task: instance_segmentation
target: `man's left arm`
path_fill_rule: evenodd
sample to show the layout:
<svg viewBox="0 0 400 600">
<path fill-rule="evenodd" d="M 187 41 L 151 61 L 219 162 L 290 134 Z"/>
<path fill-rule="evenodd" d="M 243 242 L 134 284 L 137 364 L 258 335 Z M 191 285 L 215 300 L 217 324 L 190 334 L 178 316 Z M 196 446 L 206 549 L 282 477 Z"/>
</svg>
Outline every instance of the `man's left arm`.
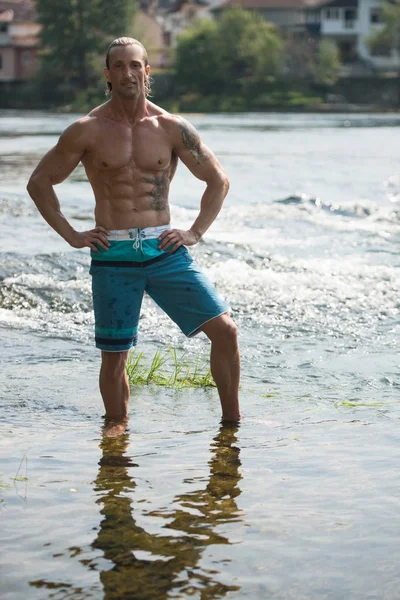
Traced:
<svg viewBox="0 0 400 600">
<path fill-rule="evenodd" d="M 174 252 L 182 245 L 195 245 L 212 224 L 220 211 L 229 188 L 229 181 L 221 165 L 213 153 L 203 144 L 197 131 L 189 122 L 180 117 L 173 117 L 168 124 L 168 129 L 173 142 L 173 149 L 176 154 L 189 169 L 195 177 L 206 183 L 206 188 L 201 199 L 200 211 L 198 216 L 188 231 L 173 229 L 165 231 L 160 237 L 160 249 L 164 250 L 172 246 L 170 252 Z"/>
</svg>

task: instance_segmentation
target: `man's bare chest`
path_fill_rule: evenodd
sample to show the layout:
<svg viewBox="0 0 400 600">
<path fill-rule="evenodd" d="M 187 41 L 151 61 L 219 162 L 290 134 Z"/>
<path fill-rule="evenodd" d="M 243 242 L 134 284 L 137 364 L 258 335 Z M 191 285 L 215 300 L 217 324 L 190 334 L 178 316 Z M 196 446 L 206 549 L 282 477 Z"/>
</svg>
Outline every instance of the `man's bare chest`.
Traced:
<svg viewBox="0 0 400 600">
<path fill-rule="evenodd" d="M 114 129 L 105 129 L 98 134 L 91 148 L 82 161 L 85 168 L 99 172 L 118 172 L 122 170 L 136 170 L 144 172 L 151 172 L 164 171 L 170 165 L 172 157 L 172 147 L 164 132 L 141 129 L 134 132 L 120 128 Z"/>
</svg>

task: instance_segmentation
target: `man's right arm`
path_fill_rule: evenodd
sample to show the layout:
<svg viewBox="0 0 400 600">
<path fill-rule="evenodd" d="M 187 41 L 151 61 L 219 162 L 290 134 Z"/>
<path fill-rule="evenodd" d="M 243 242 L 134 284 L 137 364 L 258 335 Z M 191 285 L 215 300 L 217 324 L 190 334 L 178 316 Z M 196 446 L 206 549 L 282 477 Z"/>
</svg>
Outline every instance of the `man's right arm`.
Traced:
<svg viewBox="0 0 400 600">
<path fill-rule="evenodd" d="M 27 190 L 41 214 L 48 224 L 73 247 L 80 248 L 87 246 L 97 252 L 96 244 L 108 249 L 107 230 L 101 227 L 86 232 L 76 232 L 61 211 L 60 204 L 53 186 L 65 180 L 77 166 L 87 150 L 87 128 L 88 124 L 86 118 L 74 123 L 65 130 L 58 142 L 42 159 L 32 174 L 27 186 Z"/>
</svg>

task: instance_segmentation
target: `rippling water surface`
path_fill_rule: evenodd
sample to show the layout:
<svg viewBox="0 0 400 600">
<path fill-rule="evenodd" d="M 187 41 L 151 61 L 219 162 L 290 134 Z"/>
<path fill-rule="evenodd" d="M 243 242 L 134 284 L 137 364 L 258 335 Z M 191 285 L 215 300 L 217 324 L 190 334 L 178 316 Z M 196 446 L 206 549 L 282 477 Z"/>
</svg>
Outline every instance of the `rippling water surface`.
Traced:
<svg viewBox="0 0 400 600">
<path fill-rule="evenodd" d="M 0 571 L 2 598 L 108 599 L 215 598 L 287 599 L 398 598 L 399 459 L 398 438 L 400 377 L 399 344 L 399 228 L 400 222 L 399 115 L 209 115 L 190 118 L 227 170 L 232 187 L 219 219 L 192 253 L 230 303 L 240 330 L 243 371 L 241 391 L 244 418 L 240 428 L 219 428 L 219 405 L 215 390 L 172 390 L 158 387 L 132 389 L 129 431 L 117 439 L 102 434 L 102 404 L 97 390 L 98 354 L 93 347 L 93 323 L 87 251 L 71 249 L 42 221 L 25 190 L 27 179 L 40 158 L 76 116 L 0 112 L 0 328 L 1 342 L 0 399 L 0 517 L 2 524 Z M 209 352 L 205 337 L 187 341 L 174 324 L 146 299 L 140 323 L 139 347 L 149 357 L 168 344 L 195 356 Z M 77 229 L 93 227 L 93 196 L 80 168 L 57 189 L 64 212 Z M 171 188 L 172 224 L 182 228 L 192 224 L 204 186 L 180 165 Z"/>
</svg>

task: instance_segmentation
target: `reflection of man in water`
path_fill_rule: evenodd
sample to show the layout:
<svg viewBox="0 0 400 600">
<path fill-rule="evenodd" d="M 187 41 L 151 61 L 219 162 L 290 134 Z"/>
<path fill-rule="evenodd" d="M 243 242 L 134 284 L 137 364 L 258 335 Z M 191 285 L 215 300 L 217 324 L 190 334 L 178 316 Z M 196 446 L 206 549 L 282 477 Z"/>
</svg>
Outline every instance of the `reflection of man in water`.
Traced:
<svg viewBox="0 0 400 600">
<path fill-rule="evenodd" d="M 91 272 L 92 278 L 96 345 L 102 352 L 100 387 L 107 415 L 110 419 L 121 420 L 127 415 L 129 387 L 125 369 L 129 349 L 136 344 L 137 332 L 142 298 L 145 290 L 189 337 L 203 331 L 211 341 L 211 370 L 219 392 L 224 421 L 238 421 L 240 417 L 238 394 L 239 382 L 239 354 L 236 327 L 229 315 L 229 307 L 190 256 L 186 248 L 197 243 L 217 217 L 229 187 L 228 179 L 216 157 L 202 142 L 196 129 L 183 118 L 168 113 L 148 100 L 150 68 L 145 48 L 133 38 L 121 38 L 114 41 L 108 49 L 104 73 L 112 96 L 108 101 L 74 123 L 64 131 L 55 147 L 46 154 L 32 175 L 27 189 L 45 220 L 74 248 L 90 247 L 92 257 Z M 67 178 L 81 161 L 94 191 L 96 227 L 89 231 L 77 232 L 61 212 L 54 186 Z M 195 176 L 206 183 L 198 216 L 188 231 L 171 228 L 168 199 L 169 189 L 179 158 Z"/>
<path fill-rule="evenodd" d="M 163 600 L 178 592 L 190 598 L 194 590 L 202 590 L 210 600 L 223 597 L 230 591 L 239 590 L 238 586 L 221 584 L 218 580 L 218 573 L 201 569 L 200 560 L 205 547 L 216 544 L 230 545 L 229 540 L 216 532 L 216 528 L 226 522 L 241 519 L 235 499 L 241 492 L 237 485 L 241 478 L 240 470 L 239 448 L 235 447 L 237 428 L 221 427 L 211 447 L 210 478 L 205 488 L 175 497 L 171 503 L 182 507 L 168 512 L 160 511 L 151 515 L 169 521 L 167 527 L 175 531 L 176 535 L 151 534 L 136 524 L 132 511 L 132 492 L 136 485 L 128 469 L 136 466 L 125 453 L 130 440 L 127 434 L 116 437 L 103 437 L 99 472 L 95 482 L 95 489 L 103 517 L 98 535 L 92 546 L 103 551 L 104 555 L 113 565 L 109 570 L 100 572 L 100 576 L 104 589 L 104 600 L 127 598 Z"/>
</svg>

